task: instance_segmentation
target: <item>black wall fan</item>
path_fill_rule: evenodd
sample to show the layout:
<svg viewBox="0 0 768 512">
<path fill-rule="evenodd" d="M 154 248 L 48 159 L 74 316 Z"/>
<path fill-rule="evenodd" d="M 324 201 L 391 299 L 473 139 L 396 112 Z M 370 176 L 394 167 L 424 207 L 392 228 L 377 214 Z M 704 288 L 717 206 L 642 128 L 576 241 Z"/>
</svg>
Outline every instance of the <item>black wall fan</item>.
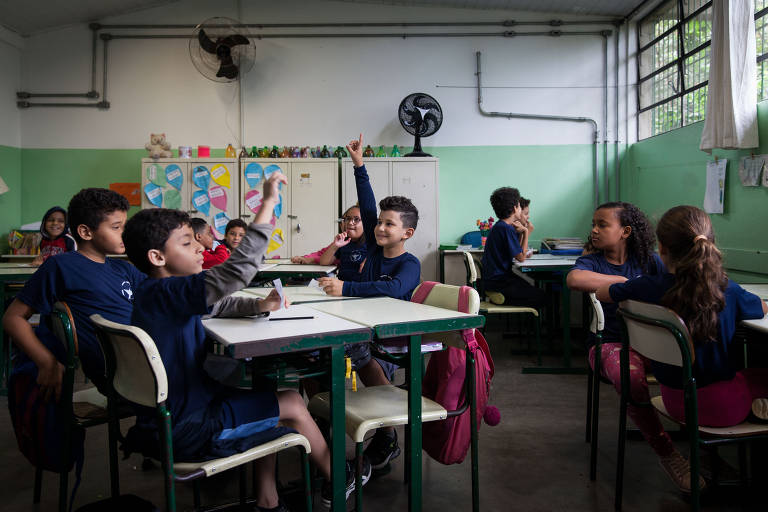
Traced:
<svg viewBox="0 0 768 512">
<path fill-rule="evenodd" d="M 413 93 L 404 98 L 401 102 L 398 108 L 398 117 L 403 128 L 410 134 L 415 136 L 413 151 L 404 156 L 413 157 L 429 157 L 433 155 L 423 152 L 421 144 L 421 137 L 426 137 L 435 134 L 442 124 L 443 116 L 441 108 L 439 104 L 434 98 L 427 94 L 423 93 Z"/>
<path fill-rule="evenodd" d="M 220 17 L 215 17 L 207 20 L 197 26 L 189 44 L 190 57 L 194 65 L 202 75 L 211 80 L 219 82 L 229 82 L 237 80 L 253 66 L 255 54 L 255 47 L 248 38 L 236 28 L 239 22 L 228 18 Z"/>
</svg>

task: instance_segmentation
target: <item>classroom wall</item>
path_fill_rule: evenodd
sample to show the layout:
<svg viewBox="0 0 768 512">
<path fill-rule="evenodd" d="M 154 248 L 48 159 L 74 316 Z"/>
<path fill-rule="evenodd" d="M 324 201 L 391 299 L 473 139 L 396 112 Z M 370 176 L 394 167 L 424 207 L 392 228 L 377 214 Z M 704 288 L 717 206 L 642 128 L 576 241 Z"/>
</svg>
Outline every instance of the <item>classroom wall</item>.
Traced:
<svg viewBox="0 0 768 512">
<path fill-rule="evenodd" d="M 705 189 L 706 162 L 716 157 L 728 159 L 724 213 L 711 215 L 719 246 L 725 252 L 725 263 L 731 277 L 742 282 L 768 282 L 768 231 L 763 226 L 763 219 L 768 218 L 768 187 L 742 187 L 738 174 L 739 158 L 751 155 L 749 150 L 735 151 L 715 150 L 712 157 L 698 149 L 704 122 L 699 122 L 692 125 L 641 141 L 632 145 L 621 169 L 622 199 L 635 203 L 656 222 L 669 207 L 688 203 L 702 208 Z M 768 153 L 768 102 L 758 103 L 760 147 L 754 150 L 755 154 Z"/>
<path fill-rule="evenodd" d="M 20 117 L 15 102 L 15 94 L 18 89 L 21 78 L 20 51 L 21 39 L 0 27 L 0 82 L 0 141 L 0 175 L 10 190 L 0 196 L 0 252 L 6 252 L 8 244 L 5 235 L 9 230 L 20 225 L 21 221 L 21 206 L 22 188 L 20 147 L 21 143 Z"/>
<path fill-rule="evenodd" d="M 438 98 L 446 117 L 438 134 L 423 140 L 424 148 L 440 158 L 440 241 L 452 244 L 475 224 L 473 220 L 493 215 L 487 200 L 493 188 L 504 185 L 518 186 L 531 199 L 536 239 L 546 236 L 580 235 L 587 229 L 592 209 L 592 131 L 586 124 L 527 120 L 489 119 L 478 114 L 475 84 L 475 51 L 481 51 L 485 110 L 591 117 L 599 122 L 602 140 L 615 141 L 613 91 L 610 95 L 608 133 L 603 132 L 603 44 L 601 36 L 572 37 L 499 37 L 351 39 L 268 39 L 257 41 L 257 65 L 242 81 L 242 92 L 233 84 L 216 84 L 201 77 L 190 63 L 186 40 L 112 40 L 109 45 L 108 110 L 32 108 L 21 112 L 22 166 L 22 222 L 35 221 L 52 202 L 62 203 L 83 186 L 105 186 L 114 181 L 139 181 L 139 159 L 150 132 L 165 132 L 172 146 L 207 144 L 219 149 L 240 139 L 241 111 L 244 145 L 341 145 L 361 131 L 371 144 L 410 146 L 413 140 L 400 126 L 395 113 L 400 100 L 410 92 L 424 91 Z M 522 19 L 575 19 L 563 15 L 291 0 L 280 3 L 188 0 L 103 21 L 107 23 L 197 23 L 215 14 L 236 17 L 246 22 L 393 21 L 448 21 Z M 25 42 L 22 80 L 25 90 L 49 90 L 52 83 L 66 92 L 81 92 L 90 89 L 90 31 L 82 25 L 30 37 Z M 613 144 L 609 145 L 608 177 L 613 173 Z M 596 30 L 607 27 L 569 26 L 563 30 Z M 601 201 L 613 193 L 601 182 Z M 41 192 L 39 184 L 49 181 L 57 186 Z M 599 151 L 602 178 L 606 176 L 601 145 Z M 101 57 L 96 88 L 101 91 Z M 518 29 L 545 31 L 544 26 Z M 612 42 L 608 67 L 613 65 Z"/>
</svg>

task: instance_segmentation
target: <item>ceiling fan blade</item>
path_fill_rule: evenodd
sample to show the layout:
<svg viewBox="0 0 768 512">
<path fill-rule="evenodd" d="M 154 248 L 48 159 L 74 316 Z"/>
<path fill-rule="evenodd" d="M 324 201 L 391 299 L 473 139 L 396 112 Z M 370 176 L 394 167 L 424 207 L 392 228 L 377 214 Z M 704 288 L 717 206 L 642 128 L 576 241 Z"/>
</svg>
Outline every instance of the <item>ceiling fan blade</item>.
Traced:
<svg viewBox="0 0 768 512">
<path fill-rule="evenodd" d="M 249 39 L 239 34 L 234 34 L 221 39 L 218 43 L 231 47 L 238 45 L 249 45 L 250 43 Z"/>
<path fill-rule="evenodd" d="M 220 67 L 216 74 L 217 77 L 223 77 L 231 80 L 237 78 L 239 73 L 238 67 L 233 63 L 231 56 L 225 56 L 220 59 L 221 63 Z"/>
<path fill-rule="evenodd" d="M 202 28 L 198 31 L 198 41 L 202 49 L 208 53 L 216 54 L 217 44 L 210 39 Z"/>
</svg>

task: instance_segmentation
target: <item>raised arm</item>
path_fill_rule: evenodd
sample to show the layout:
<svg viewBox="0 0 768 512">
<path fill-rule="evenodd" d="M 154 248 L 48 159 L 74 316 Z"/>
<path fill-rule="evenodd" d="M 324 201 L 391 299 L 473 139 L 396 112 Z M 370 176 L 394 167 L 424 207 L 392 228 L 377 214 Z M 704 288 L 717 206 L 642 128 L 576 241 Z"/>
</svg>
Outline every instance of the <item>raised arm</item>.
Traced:
<svg viewBox="0 0 768 512">
<path fill-rule="evenodd" d="M 358 140 L 353 140 L 346 146 L 351 156 L 354 167 L 354 173 L 357 193 L 366 242 L 367 246 L 376 245 L 375 236 L 374 232 L 378 219 L 376 201 L 365 166 L 364 166 L 362 154 L 363 148 L 363 138 L 361 133 Z"/>
</svg>

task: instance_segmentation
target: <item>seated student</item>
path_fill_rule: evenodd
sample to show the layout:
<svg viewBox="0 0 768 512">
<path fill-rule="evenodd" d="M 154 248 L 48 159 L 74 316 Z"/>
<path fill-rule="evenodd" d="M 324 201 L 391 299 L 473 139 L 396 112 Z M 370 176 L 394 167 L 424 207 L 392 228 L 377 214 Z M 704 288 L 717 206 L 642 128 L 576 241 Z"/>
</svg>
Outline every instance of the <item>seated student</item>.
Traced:
<svg viewBox="0 0 768 512">
<path fill-rule="evenodd" d="M 40 244 L 40 251 L 31 264 L 40 265 L 51 256 L 76 250 L 76 244 L 73 238 L 69 235 L 69 231 L 66 220 L 66 211 L 62 208 L 58 206 L 54 206 L 47 211 L 44 215 L 41 223 L 40 230 L 42 237 Z"/>
<path fill-rule="evenodd" d="M 205 336 L 201 315 L 228 316 L 248 316 L 276 310 L 281 307 L 279 294 L 274 290 L 264 300 L 228 297 L 230 294 L 247 286 L 258 271 L 258 263 L 263 259 L 273 227 L 269 223 L 278 195 L 278 184 L 287 182 L 284 175 L 277 171 L 265 182 L 262 208 L 229 259 L 207 271 L 202 271 L 202 246 L 195 242 L 187 214 L 176 210 L 150 209 L 139 212 L 127 223 L 124 238 L 130 259 L 137 267 L 146 271 L 149 276 L 137 289 L 132 324 L 144 329 L 155 341 L 168 375 L 168 403 L 171 414 L 174 457 L 178 460 L 199 460 L 212 443 L 220 441 L 224 432 L 228 438 L 250 437 L 255 433 L 267 431 L 280 422 L 306 436 L 312 445 L 310 457 L 325 478 L 330 480 L 330 462 L 329 451 L 321 433 L 308 412 L 302 397 L 294 391 L 251 391 L 225 387 L 212 380 L 203 370 L 205 354 Z M 275 456 L 256 461 L 260 486 L 257 504 L 260 510 L 288 510 L 279 502 L 274 477 Z M 354 473 L 347 464 L 347 497 L 354 488 Z M 330 490 L 324 486 L 323 501 L 330 502 Z M 370 472 L 370 464 L 364 470 L 363 482 L 367 482 Z"/>
<path fill-rule="evenodd" d="M 204 219 L 194 217 L 190 219 L 190 225 L 193 230 L 195 240 L 202 245 L 204 249 L 203 254 L 203 262 L 202 269 L 206 270 L 225 261 L 229 258 L 230 252 L 223 244 L 219 243 L 214 247 L 215 240 L 210 226 Z"/>
<path fill-rule="evenodd" d="M 359 138 L 348 143 L 347 149 L 353 161 L 359 207 L 367 250 L 367 256 L 357 281 L 345 280 L 330 277 L 317 279 L 320 285 L 328 295 L 369 297 L 386 296 L 409 301 L 413 291 L 420 282 L 420 261 L 404 249 L 405 241 L 413 236 L 418 222 L 418 211 L 409 199 L 399 196 L 392 196 L 382 199 L 379 204 L 381 210 L 377 218 L 375 198 L 363 160 L 362 134 Z M 374 469 L 383 468 L 400 453 L 396 433 L 392 427 L 378 429 L 365 453 L 368 457 Z M 357 358 L 353 357 L 353 366 L 366 386 L 388 385 L 390 381 L 381 365 L 370 353 L 370 344 L 359 344 Z"/>
<path fill-rule="evenodd" d="M 714 232 L 708 214 L 695 206 L 677 206 L 667 211 L 659 222 L 656 230 L 660 256 L 666 266 L 666 272 L 642 276 L 620 283 L 602 285 L 596 293 L 601 301 L 616 302 L 630 299 L 664 305 L 675 311 L 686 324 L 694 344 L 693 376 L 696 380 L 699 422 L 703 426 L 725 427 L 744 422 L 751 410 L 759 419 L 768 420 L 768 368 L 748 368 L 737 371 L 730 355 L 735 349 L 732 344 L 736 328 L 741 320 L 762 318 L 768 311 L 768 306 L 757 296 L 746 291 L 728 278 L 722 266 L 722 256 L 715 243 Z M 670 414 L 679 420 L 685 421 L 683 381 L 680 369 L 674 366 L 653 362 L 653 372 L 659 381 L 663 401 Z"/>
<path fill-rule="evenodd" d="M 619 202 L 611 202 L 600 205 L 594 212 L 590 236 L 585 248 L 585 254 L 579 257 L 567 277 L 567 285 L 572 290 L 594 292 L 603 285 L 623 282 L 642 275 L 656 276 L 664 274 L 664 265 L 654 250 L 655 239 L 652 228 L 644 213 L 631 203 Z M 659 458 L 661 465 L 672 480 L 684 492 L 691 492 L 688 462 L 676 449 L 671 439 L 664 429 L 654 408 L 629 405 L 627 413 Z M 605 321 L 602 337 L 603 341 L 601 353 L 601 375 L 613 383 L 617 393 L 621 392 L 620 360 L 621 346 L 620 331 L 615 304 L 608 302 L 602 304 Z M 630 361 L 634 370 L 630 372 L 630 394 L 637 402 L 648 402 L 650 398 L 646 376 L 647 360 L 630 349 Z M 590 365 L 594 368 L 595 349 L 592 345 L 589 354 Z M 590 345 L 595 344 L 590 335 Z"/>
<path fill-rule="evenodd" d="M 492 227 L 487 239 L 482 259 L 483 271 L 483 285 L 485 292 L 496 292 L 504 296 L 504 304 L 511 305 L 540 307 L 546 302 L 546 293 L 537 287 L 533 286 L 514 272 L 514 260 L 521 262 L 525 261 L 528 248 L 528 227 L 522 223 L 519 189 L 503 186 L 492 193 L 490 201 L 498 220 Z"/>
<path fill-rule="evenodd" d="M 291 258 L 291 262 L 302 264 L 338 265 L 337 277 L 343 281 L 354 281 L 358 279 L 361 265 L 365 259 L 367 252 L 359 207 L 356 205 L 349 208 L 342 217 L 341 230 L 330 245 L 313 253 Z"/>
<path fill-rule="evenodd" d="M 241 219 L 237 218 L 229 221 L 226 226 L 225 231 L 224 244 L 230 253 L 238 247 L 245 235 L 247 230 L 247 224 Z"/>
<path fill-rule="evenodd" d="M 513 224 L 518 231 L 520 228 L 525 227 L 530 239 L 530 234 L 534 231 L 534 227 L 530 220 L 530 199 L 528 199 L 521 197 L 520 200 L 521 211 L 518 220 L 513 220 Z M 530 257 L 533 253 L 533 249 L 529 247 L 526 253 L 526 258 Z"/>
<path fill-rule="evenodd" d="M 125 251 L 121 237 L 129 206 L 127 200 L 116 192 L 104 189 L 91 188 L 82 190 L 71 199 L 68 207 L 70 228 L 78 243 L 78 250 L 49 258 L 31 277 L 9 307 L 3 318 L 3 326 L 21 352 L 15 359 L 10 385 L 23 373 L 35 379 L 44 398 L 59 397 L 64 369 L 61 363 L 64 359 L 63 346 L 42 322 L 34 331 L 27 320 L 35 313 L 48 315 L 57 301 L 65 301 L 72 311 L 78 336 L 78 354 L 85 375 L 98 386 L 103 386 L 105 372 L 103 356 L 89 317 L 95 312 L 114 322 L 129 323 L 133 307 L 134 291 L 146 277 L 129 263 L 115 258 L 108 258 L 107 254 L 120 254 Z"/>
</svg>

